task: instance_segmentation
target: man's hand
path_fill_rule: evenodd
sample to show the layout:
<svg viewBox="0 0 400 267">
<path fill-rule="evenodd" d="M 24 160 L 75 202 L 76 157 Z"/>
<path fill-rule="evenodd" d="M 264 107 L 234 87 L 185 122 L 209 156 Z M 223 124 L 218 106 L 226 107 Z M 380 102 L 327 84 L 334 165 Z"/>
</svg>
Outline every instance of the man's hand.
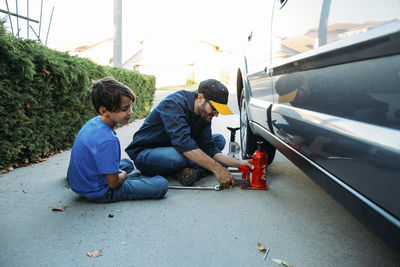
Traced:
<svg viewBox="0 0 400 267">
<path fill-rule="evenodd" d="M 215 160 L 224 166 L 229 167 L 234 167 L 239 168 L 241 165 L 249 167 L 252 171 L 254 168 L 254 167 L 252 164 L 252 159 L 247 160 L 243 160 L 237 159 L 233 157 L 229 157 L 221 153 L 217 153 L 214 157 L 214 161 Z"/>
<path fill-rule="evenodd" d="M 217 179 L 220 183 L 220 185 L 224 188 L 229 188 L 231 184 L 233 188 L 235 185 L 235 180 L 234 180 L 232 175 L 226 168 L 222 167 L 221 168 L 217 168 L 219 169 L 214 173 Z"/>
<path fill-rule="evenodd" d="M 249 167 L 252 171 L 254 168 L 254 166 L 252 164 L 252 159 L 248 159 L 250 160 L 240 160 L 239 164 L 241 165 L 239 166 L 245 166 Z"/>
</svg>

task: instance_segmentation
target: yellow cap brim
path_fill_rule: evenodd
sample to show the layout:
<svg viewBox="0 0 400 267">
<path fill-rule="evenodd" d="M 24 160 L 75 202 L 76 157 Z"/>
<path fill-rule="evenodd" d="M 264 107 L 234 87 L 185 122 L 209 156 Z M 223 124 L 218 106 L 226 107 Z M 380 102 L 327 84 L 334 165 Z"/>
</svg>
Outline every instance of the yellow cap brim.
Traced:
<svg viewBox="0 0 400 267">
<path fill-rule="evenodd" d="M 228 115 L 233 114 L 233 113 L 227 104 L 222 104 L 214 102 L 215 101 L 210 100 L 210 101 L 214 107 L 220 114 L 224 115 Z"/>
<path fill-rule="evenodd" d="M 281 95 L 279 96 L 278 103 L 288 103 L 293 101 L 297 94 L 298 90 L 299 89 L 295 89 L 295 90 L 287 94 Z"/>
</svg>

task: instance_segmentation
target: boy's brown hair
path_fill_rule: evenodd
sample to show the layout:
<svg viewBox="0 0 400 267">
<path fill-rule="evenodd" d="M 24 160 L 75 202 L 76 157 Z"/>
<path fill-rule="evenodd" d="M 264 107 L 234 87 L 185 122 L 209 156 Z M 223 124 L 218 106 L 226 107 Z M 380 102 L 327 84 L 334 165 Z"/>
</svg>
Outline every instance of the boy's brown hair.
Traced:
<svg viewBox="0 0 400 267">
<path fill-rule="evenodd" d="M 94 82 L 93 80 L 91 88 L 92 89 L 91 93 L 91 97 L 93 105 L 97 112 L 99 113 L 99 107 L 104 106 L 108 111 L 113 112 L 119 111 L 121 107 L 121 96 L 126 96 L 130 98 L 134 102 L 136 97 L 132 90 L 128 87 L 122 83 L 116 80 L 112 77 L 106 77 Z"/>
</svg>

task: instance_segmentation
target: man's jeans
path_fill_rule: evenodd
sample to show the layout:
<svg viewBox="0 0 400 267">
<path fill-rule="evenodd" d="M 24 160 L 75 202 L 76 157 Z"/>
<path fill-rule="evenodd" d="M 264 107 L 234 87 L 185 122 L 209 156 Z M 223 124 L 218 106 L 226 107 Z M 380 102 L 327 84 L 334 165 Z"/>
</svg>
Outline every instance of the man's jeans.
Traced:
<svg viewBox="0 0 400 267">
<path fill-rule="evenodd" d="M 196 169 L 200 175 L 205 173 L 208 171 L 201 167 L 192 161 L 187 158 L 182 154 L 177 151 L 174 147 L 157 147 L 159 148 L 146 149 L 140 152 L 137 156 L 134 163 L 137 169 L 138 169 L 143 173 L 147 175 L 171 175 L 175 173 L 180 171 L 186 167 L 188 167 Z M 214 134 L 212 137 L 216 147 L 222 152 L 226 142 L 224 137 L 220 134 Z"/>
<path fill-rule="evenodd" d="M 165 195 L 168 189 L 168 181 L 161 176 L 156 176 L 148 178 L 142 177 L 127 178 L 122 185 L 116 188 L 112 188 L 106 192 L 103 196 L 89 200 L 91 201 L 101 203 L 113 202 L 126 200 L 149 199 L 155 199 L 160 198 Z M 119 165 L 119 169 L 123 170 L 129 173 L 135 169 L 132 162 L 128 160 L 122 160 Z"/>
</svg>

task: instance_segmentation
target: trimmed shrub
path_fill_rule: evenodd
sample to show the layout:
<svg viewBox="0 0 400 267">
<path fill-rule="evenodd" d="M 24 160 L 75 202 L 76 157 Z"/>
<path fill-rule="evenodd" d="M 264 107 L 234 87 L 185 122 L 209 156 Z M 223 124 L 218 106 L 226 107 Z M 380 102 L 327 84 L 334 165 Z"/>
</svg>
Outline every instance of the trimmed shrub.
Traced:
<svg viewBox="0 0 400 267">
<path fill-rule="evenodd" d="M 43 157 L 55 151 L 71 148 L 74 140 L 81 127 L 91 118 L 97 115 L 90 100 L 90 89 L 91 81 L 107 76 L 111 76 L 130 87 L 138 97 L 133 106 L 134 113 L 131 119 L 142 118 L 148 115 L 151 108 L 155 90 L 155 77 L 123 69 L 97 65 L 89 60 L 52 50 L 34 41 L 18 39 L 5 32 L 0 24 L 0 117 L 3 125 L 0 129 L 1 144 L 0 149 L 0 170 L 14 165 L 37 161 L 38 157 Z"/>
</svg>

